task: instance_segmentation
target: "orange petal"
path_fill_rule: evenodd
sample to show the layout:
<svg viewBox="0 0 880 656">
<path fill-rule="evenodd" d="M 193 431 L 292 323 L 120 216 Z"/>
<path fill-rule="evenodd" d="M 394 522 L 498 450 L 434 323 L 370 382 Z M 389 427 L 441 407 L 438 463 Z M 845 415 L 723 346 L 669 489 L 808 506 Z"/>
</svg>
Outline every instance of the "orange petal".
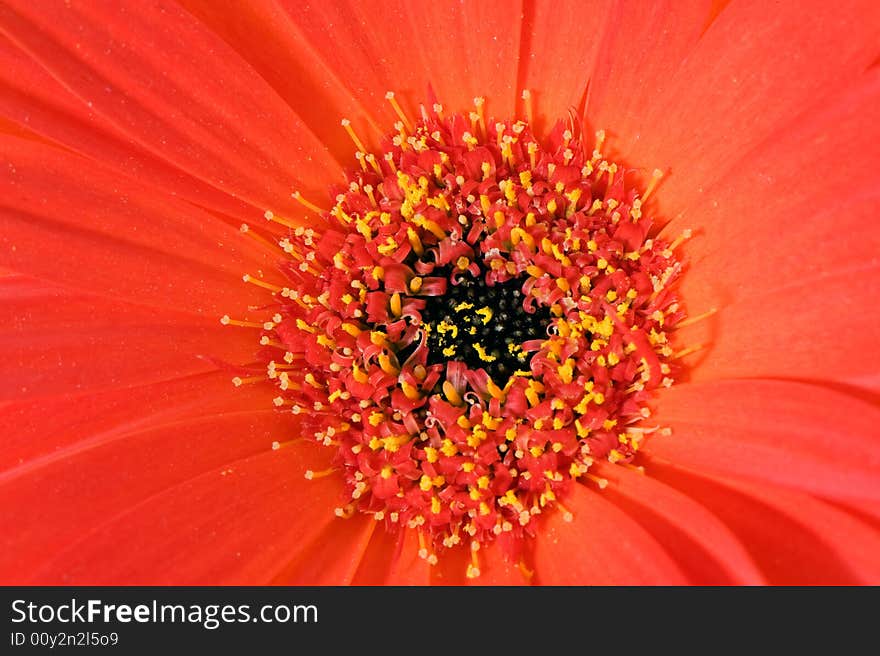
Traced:
<svg viewBox="0 0 880 656">
<path fill-rule="evenodd" d="M 687 582 L 686 577 L 661 544 L 626 512 L 604 497 L 601 492 L 595 492 L 581 485 L 573 485 L 570 494 L 562 501 L 574 516 L 573 522 L 565 522 L 562 512 L 551 512 L 542 522 L 535 540 L 535 582 L 544 585 L 679 585 Z"/>
<path fill-rule="evenodd" d="M 38 7 L 28 2 L 13 2 L 0 11 L 0 27 L 19 46 L 31 54 L 46 69 L 136 144 L 187 172 L 258 207 L 292 211 L 297 205 L 290 197 L 291 186 L 312 192 L 325 190 L 327 181 L 339 178 L 339 170 L 320 143 L 284 101 L 271 88 L 230 46 L 180 6 L 166 2 L 125 7 L 116 4 L 71 6 L 64 4 Z"/>
<path fill-rule="evenodd" d="M 286 432 L 296 431 L 289 417 L 269 411 L 274 392 L 269 386 L 247 385 L 233 389 L 227 372 L 213 372 L 177 379 L 86 394 L 70 389 L 63 395 L 8 402 L 0 407 L 0 434 L 4 435 L 3 448 L 0 452 L 0 478 L 9 479 L 76 457 L 81 453 L 103 447 L 116 440 L 127 440 L 143 433 L 148 435 L 169 425 L 216 418 L 218 425 L 225 418 L 245 423 L 249 414 L 254 420 L 248 432 L 263 439 L 253 447 L 266 448 L 274 439 L 283 440 Z M 241 457 L 239 441 L 213 441 L 208 426 L 205 431 L 210 457 Z M 144 473 L 136 461 L 130 461 L 132 470 L 121 474 Z M 227 455 L 222 454 L 225 447 L 232 449 Z M 152 459 L 154 454 L 148 450 L 146 454 Z M 126 443 L 118 448 L 126 450 Z"/>
<path fill-rule="evenodd" d="M 431 565 L 419 556 L 420 544 L 416 530 L 388 530 L 383 526 L 377 526 L 368 545 L 352 583 L 356 585 L 392 585 L 423 586 L 429 584 Z"/>
<path fill-rule="evenodd" d="M 738 535 L 771 584 L 778 585 L 878 584 L 880 580 L 880 532 L 828 504 L 800 492 L 784 490 L 771 485 L 750 483 L 732 479 L 711 479 L 695 472 L 651 463 L 652 474 L 667 484 L 699 499 Z"/>
<path fill-rule="evenodd" d="M 609 121 L 602 126 L 619 135 L 614 146 L 627 155 L 628 163 L 650 170 L 656 167 L 670 170 L 656 197 L 667 218 L 690 206 L 710 185 L 738 165 L 747 167 L 750 150 L 775 135 L 803 111 L 857 80 L 879 55 L 877 44 L 880 40 L 880 6 L 871 0 L 857 0 L 841 4 L 814 3 L 806 13 L 800 4 L 786 4 L 769 13 L 761 3 L 735 2 L 725 7 L 678 66 L 659 78 L 646 78 L 663 86 L 652 90 L 651 97 L 628 112 L 614 106 L 596 115 Z M 620 86 L 602 96 L 606 102 L 625 97 L 646 79 L 624 70 Z M 637 74 L 640 62 L 633 62 Z M 665 38 L 661 31 L 655 38 Z"/>
<path fill-rule="evenodd" d="M 594 471 L 609 482 L 609 486 L 602 492 L 604 496 L 623 509 L 657 539 L 674 557 L 677 563 L 687 574 L 692 583 L 703 585 L 733 584 L 740 585 L 756 585 L 764 582 L 763 576 L 748 553 L 747 547 L 723 522 L 700 503 L 698 499 L 682 493 L 652 477 L 650 464 L 644 475 L 625 468 L 604 463 L 597 463 Z"/>
<path fill-rule="evenodd" d="M 427 91 L 430 84 L 446 111 L 471 111 L 474 97 L 486 97 L 487 114 L 503 118 L 513 117 L 516 105 L 518 61 L 520 46 L 521 8 L 496 2 L 462 3 L 446 0 L 414 3 L 403 0 L 393 0 L 373 3 L 347 2 L 332 5 L 325 3 L 285 3 L 291 19 L 334 76 L 349 83 L 359 102 L 365 107 L 387 105 L 384 97 L 388 89 L 396 92 L 413 116 L 418 104 L 427 102 Z M 396 119 L 389 107 L 377 113 L 381 124 L 387 127 Z"/>
<path fill-rule="evenodd" d="M 880 273 L 874 256 L 880 248 L 880 231 L 874 218 L 880 205 L 874 172 L 880 164 L 880 152 L 864 145 L 880 139 L 880 71 L 822 110 L 793 124 L 790 130 L 756 152 L 742 168 L 707 193 L 707 201 L 668 228 L 670 236 L 690 221 L 700 232 L 684 249 L 691 264 L 679 287 L 689 309 L 694 315 L 712 307 L 723 309 L 711 320 L 686 329 L 681 338 L 690 343 L 711 343 L 713 348 L 689 359 L 700 364 L 693 371 L 694 381 L 726 377 L 784 377 L 867 385 L 880 390 L 876 376 L 880 366 L 880 351 L 876 347 L 880 310 L 870 300 L 880 295 Z M 831 167 L 814 166 L 831 151 L 843 154 Z M 840 330 L 828 330 L 831 324 L 841 326 Z"/>
<path fill-rule="evenodd" d="M 772 380 L 737 380 L 675 386 L 659 394 L 652 422 L 673 427 L 670 436 L 654 435 L 645 444 L 644 451 L 655 459 L 714 474 L 740 476 L 836 498 L 880 498 L 880 444 L 874 437 L 880 421 L 880 408 L 845 394 L 814 385 Z"/>
<path fill-rule="evenodd" d="M 677 2 L 673 0 L 659 0 L 649 3 L 613 3 L 609 10 L 590 81 L 585 116 L 597 128 L 606 130 L 610 136 L 609 147 L 630 149 L 635 138 L 640 138 L 646 116 L 668 85 L 710 22 L 712 1 Z M 649 127 L 663 131 L 666 122 Z M 662 166 L 663 161 L 645 165 Z"/>
<path fill-rule="evenodd" d="M 186 313 L 177 313 L 71 291 L 23 277 L 0 277 L 0 302 L 13 320 L 0 326 L 0 398 L 35 398 L 137 386 L 215 370 L 217 366 L 201 355 L 232 363 L 250 362 L 257 347 L 258 331 L 232 329 L 221 325 L 215 317 L 202 318 Z M 231 390 L 232 373 L 225 376 L 227 395 Z"/>
<path fill-rule="evenodd" d="M 613 3 L 608 0 L 568 0 L 564 2 L 542 3 L 524 2 L 519 59 L 518 89 L 531 91 L 537 116 L 536 125 L 538 133 L 552 128 L 556 120 L 566 118 L 570 109 L 579 108 L 583 100 L 604 29 L 613 23 L 612 14 Z"/>
<path fill-rule="evenodd" d="M 479 586 L 522 586 L 531 584 L 533 572 L 526 567 L 525 572 L 520 566 L 519 562 L 512 559 L 502 546 L 502 537 L 482 545 L 478 553 L 480 575 L 466 580 L 468 585 Z"/>
<path fill-rule="evenodd" d="M 134 177 L 143 183 L 154 185 L 159 192 L 173 194 L 214 211 L 237 217 L 238 222 L 251 221 L 259 214 L 254 207 L 210 184 L 183 171 L 148 149 L 134 144 L 110 121 L 94 112 L 90 106 L 54 77 L 27 53 L 0 35 L 0 82 L 4 87 L 4 93 L 0 95 L 0 115 L 7 117 L 23 128 L 85 156 L 114 167 L 120 175 Z"/>
<path fill-rule="evenodd" d="M 337 518 L 326 526 L 320 534 L 293 547 L 293 555 L 271 579 L 273 585 L 350 585 L 364 556 L 377 523 L 368 515 L 356 512 L 353 516 L 347 519 Z M 333 512 L 332 507 L 324 512 Z"/>
<path fill-rule="evenodd" d="M 0 193 L 4 197 L 2 266 L 98 295 L 217 318 L 254 302 L 253 290 L 241 282 L 242 273 L 267 265 L 265 249 L 243 236 L 240 232 L 191 204 L 166 196 L 84 158 L 28 140 L 0 136 L 0 155 L 10 167 L 0 180 Z"/>
<path fill-rule="evenodd" d="M 389 106 L 384 101 L 363 105 L 356 96 L 356 87 L 349 78 L 340 78 L 330 70 L 289 14 L 277 3 L 255 3 L 248 0 L 235 0 L 221 4 L 210 0 L 185 0 L 180 3 L 223 38 L 272 88 L 291 107 L 314 134 L 344 166 L 353 163 L 352 141 L 340 126 L 340 119 L 347 116 L 357 128 L 367 128 L 364 132 L 383 134 L 390 131 L 393 121 Z M 375 118 L 377 112 L 383 116 L 381 123 Z M 292 9 L 294 15 L 303 9 L 297 7 Z"/>
<path fill-rule="evenodd" d="M 0 567 L 4 579 L 24 580 L 35 576 L 37 568 L 66 549 L 91 549 L 91 539 L 112 522 L 142 520 L 146 524 L 137 542 L 147 551 L 158 547 L 159 533 L 151 543 L 147 525 L 171 530 L 170 523 L 194 522 L 192 532 L 198 532 L 196 515 L 205 514 L 204 521 L 220 521 L 203 497 L 186 505 L 187 489 L 209 494 L 208 482 L 214 480 L 222 497 L 224 470 L 244 471 L 237 466 L 257 457 L 262 476 L 271 478 L 280 490 L 287 480 L 307 500 L 307 489 L 298 484 L 306 468 L 324 469 L 324 463 L 311 464 L 312 453 L 294 444 L 272 451 L 272 441 L 288 441 L 298 433 L 290 417 L 267 409 L 260 398 L 237 399 L 234 393 L 211 398 L 218 386 L 195 378 L 192 383 L 204 382 L 202 392 L 173 384 L 129 391 L 127 401 L 121 393 L 79 398 L 81 410 L 71 410 L 72 401 L 6 405 L 2 409 L 3 422 L 13 424 L 10 442 L 20 459 L 6 461 L 8 468 L 0 474 L 0 507 L 4 508 L 2 523 L 3 546 Z M 118 575 L 146 581 L 165 573 L 158 560 L 138 571 L 134 562 L 118 569 Z M 258 496 L 240 502 L 254 505 L 248 512 L 269 514 L 275 498 Z M 103 555 L 82 558 L 82 577 L 98 576 Z M 109 421 L 99 418 L 102 401 L 108 401 Z M 27 436 L 36 433 L 45 444 L 27 445 Z M 28 424 L 16 428 L 13 421 L 23 413 Z M 162 397 L 163 392 L 182 403 L 180 408 Z M 314 458 L 325 458 L 329 450 L 321 448 Z M 46 580 L 60 581 L 60 569 Z M 36 416 L 40 408 L 46 416 L 42 421 Z M 103 539 L 113 541 L 110 528 Z M 110 570 L 102 580 L 113 581 Z M 193 533 L 191 548 L 199 546 Z M 260 459 L 259 453 L 278 457 Z M 332 506 L 326 510 L 332 518 Z"/>
<path fill-rule="evenodd" d="M 177 476 L 179 482 L 169 487 L 167 482 L 153 486 L 156 491 L 136 501 L 127 486 L 145 491 L 153 478 L 167 478 L 163 468 L 185 467 L 182 455 L 173 453 L 167 441 L 156 454 L 164 457 L 158 470 L 150 476 L 121 464 L 127 478 L 114 471 L 112 462 L 79 461 L 80 473 L 57 472 L 24 494 L 21 484 L 16 485 L 14 499 L 25 501 L 20 512 L 5 513 L 3 518 L 6 547 L 0 565 L 4 580 L 39 583 L 148 584 L 259 584 L 268 582 L 280 566 L 301 550 L 308 548 L 336 518 L 332 512 L 342 493 L 341 478 L 330 476 L 309 482 L 302 476 L 305 468 L 325 458 L 326 449 L 302 442 L 277 451 L 268 450 L 212 467 L 207 456 L 200 459 L 202 474 Z M 240 426 L 224 417 L 222 424 L 214 424 L 214 439 L 245 436 Z M 199 448 L 192 426 L 176 426 L 178 450 Z M 17 507 L 5 486 L 2 493 L 4 509 Z M 97 510 L 98 524 L 76 521 Z M 77 477 L 86 489 L 63 491 Z M 96 486 L 114 505 L 90 493 Z M 140 452 L 137 458 L 143 468 L 149 460 Z M 93 502 L 100 508 L 82 508 Z"/>
</svg>

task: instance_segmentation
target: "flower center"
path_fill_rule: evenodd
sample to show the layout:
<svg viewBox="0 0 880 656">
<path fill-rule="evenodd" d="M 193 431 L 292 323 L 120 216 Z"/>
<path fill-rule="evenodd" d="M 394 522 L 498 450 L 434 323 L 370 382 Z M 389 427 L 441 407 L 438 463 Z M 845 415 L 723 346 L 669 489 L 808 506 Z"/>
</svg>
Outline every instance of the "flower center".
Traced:
<svg viewBox="0 0 880 656">
<path fill-rule="evenodd" d="M 604 487 L 604 481 L 588 471 L 597 458 L 625 464 L 633 460 L 645 435 L 657 428 L 638 425 L 650 414 L 644 404 L 651 388 L 672 384 L 676 355 L 668 344 L 667 331 L 685 316 L 669 286 L 681 271 L 673 252 L 688 234 L 670 244 L 648 236 L 652 224 L 643 207 L 660 173 L 641 195 L 627 183 L 627 171 L 602 155 L 603 133 L 588 147 L 575 122 L 560 122 L 546 139 L 538 140 L 525 121 L 488 122 L 479 98 L 475 113 L 444 117 L 439 104 L 414 124 L 402 113 L 396 132 L 383 140 L 381 156 L 367 152 L 347 121 L 343 122 L 358 147 L 358 167 L 335 193 L 335 206 L 323 212 L 297 194 L 293 196 L 325 219 L 320 228 L 305 228 L 267 212 L 267 217 L 291 229 L 279 243 L 290 257 L 281 268 L 289 283 L 283 289 L 249 278 L 275 293 L 274 315 L 261 336 L 270 377 L 280 388 L 274 404 L 298 414 L 310 434 L 336 452 L 333 470 L 306 475 L 342 475 L 349 493 L 336 514 L 369 513 L 389 527 L 419 530 L 423 557 L 435 563 L 438 552 L 468 540 L 472 551 L 471 577 L 479 573 L 478 547 L 504 533 L 517 545 L 535 533 L 536 517 L 555 507 L 572 519 L 560 501 L 578 478 Z"/>
<path fill-rule="evenodd" d="M 504 382 L 517 370 L 528 370 L 528 355 L 520 348 L 525 341 L 546 338 L 546 331 L 550 324 L 550 314 L 545 307 L 535 308 L 530 314 L 523 306 L 522 279 L 515 279 L 489 286 L 482 271 L 476 277 L 466 276 L 457 285 L 450 287 L 444 297 L 428 297 L 421 313 L 421 324 L 427 335 L 428 365 L 442 364 L 449 360 L 458 360 L 473 370 L 483 368 L 491 379 Z"/>
</svg>

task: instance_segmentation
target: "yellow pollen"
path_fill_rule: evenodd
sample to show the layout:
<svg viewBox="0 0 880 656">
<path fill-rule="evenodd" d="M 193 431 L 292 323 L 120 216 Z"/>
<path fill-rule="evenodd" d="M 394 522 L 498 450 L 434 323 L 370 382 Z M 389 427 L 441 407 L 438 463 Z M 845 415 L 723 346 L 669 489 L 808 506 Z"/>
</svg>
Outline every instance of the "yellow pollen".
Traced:
<svg viewBox="0 0 880 656">
<path fill-rule="evenodd" d="M 497 358 L 496 356 L 488 354 L 480 343 L 474 343 L 472 346 L 477 353 L 480 359 L 486 362 L 494 362 Z"/>
</svg>

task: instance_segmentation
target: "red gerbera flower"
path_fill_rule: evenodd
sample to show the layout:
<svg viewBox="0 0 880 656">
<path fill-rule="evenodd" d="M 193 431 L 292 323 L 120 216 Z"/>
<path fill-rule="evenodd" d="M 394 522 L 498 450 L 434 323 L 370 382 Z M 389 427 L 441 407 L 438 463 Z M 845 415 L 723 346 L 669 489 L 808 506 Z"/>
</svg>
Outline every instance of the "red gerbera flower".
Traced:
<svg viewBox="0 0 880 656">
<path fill-rule="evenodd" d="M 149 5 L 8 2 L 0 8 L 2 192 L 3 365 L 0 576 L 5 583 L 667 583 L 880 583 L 880 407 L 878 169 L 880 17 L 874 4 L 764 7 L 760 2 L 468 4 L 236 4 L 190 1 Z"/>
</svg>

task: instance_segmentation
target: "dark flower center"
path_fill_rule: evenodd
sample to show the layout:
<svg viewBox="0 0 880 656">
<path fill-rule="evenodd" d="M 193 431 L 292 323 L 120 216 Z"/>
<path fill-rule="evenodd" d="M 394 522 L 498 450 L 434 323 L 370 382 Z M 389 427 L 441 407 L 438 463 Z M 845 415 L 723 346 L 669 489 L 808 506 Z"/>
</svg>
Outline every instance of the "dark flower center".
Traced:
<svg viewBox="0 0 880 656">
<path fill-rule="evenodd" d="M 522 350 L 522 344 L 528 340 L 546 338 L 551 314 L 544 307 L 536 308 L 530 313 L 523 307 L 522 277 L 490 286 L 483 275 L 476 277 L 466 277 L 440 297 L 429 297 L 422 312 L 422 323 L 428 332 L 428 365 L 441 364 L 451 360 L 462 362 L 474 370 L 482 368 L 500 385 L 505 385 L 509 377 L 517 371 L 528 373 L 530 354 Z"/>
</svg>

